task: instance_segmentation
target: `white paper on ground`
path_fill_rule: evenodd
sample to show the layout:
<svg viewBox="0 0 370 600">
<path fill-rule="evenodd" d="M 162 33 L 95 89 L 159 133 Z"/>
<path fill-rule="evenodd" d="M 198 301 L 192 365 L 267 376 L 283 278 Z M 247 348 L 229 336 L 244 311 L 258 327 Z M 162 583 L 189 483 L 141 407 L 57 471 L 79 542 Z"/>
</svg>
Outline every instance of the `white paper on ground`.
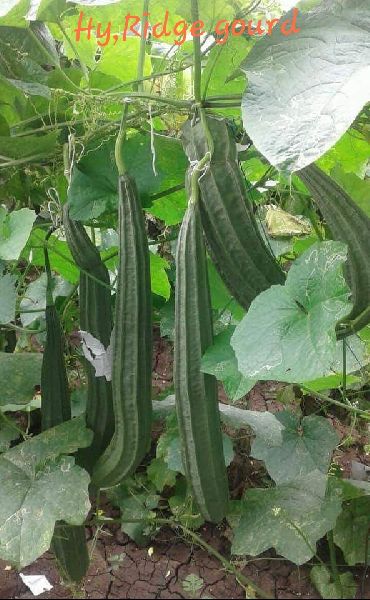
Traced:
<svg viewBox="0 0 370 600">
<path fill-rule="evenodd" d="M 23 573 L 19 573 L 20 576 L 25 585 L 28 587 L 34 596 L 37 596 L 47 591 L 50 591 L 53 587 L 44 575 L 24 575 Z"/>
</svg>

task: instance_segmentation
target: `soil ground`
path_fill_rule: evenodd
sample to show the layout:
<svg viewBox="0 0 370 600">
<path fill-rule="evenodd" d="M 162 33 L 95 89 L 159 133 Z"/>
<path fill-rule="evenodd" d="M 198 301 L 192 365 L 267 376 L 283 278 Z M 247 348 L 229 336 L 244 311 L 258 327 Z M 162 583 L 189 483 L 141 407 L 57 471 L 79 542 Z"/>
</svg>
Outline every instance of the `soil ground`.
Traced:
<svg viewBox="0 0 370 600">
<path fill-rule="evenodd" d="M 83 597 L 95 599 L 106 598 L 142 598 L 146 599 L 187 598 L 225 598 L 230 599 L 253 598 L 251 591 L 243 588 L 232 574 L 227 573 L 216 559 L 170 530 L 162 530 L 146 548 L 139 547 L 122 532 L 116 525 L 97 534 L 95 529 L 87 528 L 90 549 L 93 559 L 83 586 L 77 590 L 67 589 L 62 583 L 51 554 L 47 553 L 33 564 L 23 570 L 24 574 L 45 575 L 53 586 L 51 591 L 37 597 L 41 598 L 60 598 Z M 248 557 L 238 563 L 239 570 L 275 598 L 321 598 L 309 580 L 309 565 L 299 568 L 271 552 L 256 560 Z M 245 487 L 256 484 L 260 475 L 257 461 L 251 461 L 246 454 L 237 454 L 229 470 L 232 497 L 240 497 Z M 158 338 L 154 363 L 153 386 L 156 393 L 162 393 L 172 382 L 172 359 L 170 346 Z M 34 598 L 32 594 L 24 584 L 16 571 L 0 560 L 0 598 Z M 279 386 L 273 383 L 256 386 L 243 406 L 256 410 L 275 412 L 285 407 L 276 401 L 276 392 Z M 203 539 L 228 558 L 230 545 L 225 528 L 206 525 L 200 532 Z M 361 458 L 361 445 L 352 432 L 353 444 L 348 448 L 344 447 L 336 453 L 336 461 L 348 474 L 352 460 Z M 185 578 L 192 573 L 202 581 L 202 588 L 192 596 L 186 592 L 183 585 Z M 328 416 L 343 439 L 347 434 L 347 429 L 338 417 Z M 364 598 L 370 599 L 370 577 L 365 582 Z M 360 569 L 355 574 L 359 584 L 364 572 Z M 220 401 L 225 397 L 220 390 Z"/>
</svg>

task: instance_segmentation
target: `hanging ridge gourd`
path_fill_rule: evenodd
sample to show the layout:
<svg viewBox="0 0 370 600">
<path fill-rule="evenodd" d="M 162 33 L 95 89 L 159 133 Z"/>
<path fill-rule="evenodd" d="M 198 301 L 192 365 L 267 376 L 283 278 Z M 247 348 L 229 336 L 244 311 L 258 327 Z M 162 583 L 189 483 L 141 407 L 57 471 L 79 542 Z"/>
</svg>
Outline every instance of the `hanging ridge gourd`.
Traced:
<svg viewBox="0 0 370 600">
<path fill-rule="evenodd" d="M 234 138 L 224 119 L 206 116 L 206 124 L 214 146 L 210 164 L 199 179 L 201 217 L 210 255 L 223 281 L 237 301 L 247 310 L 256 296 L 273 285 L 284 283 L 285 276 L 276 260 L 263 240 L 256 221 L 251 204 L 248 198 L 245 183 L 237 161 L 237 150 Z M 202 122 L 188 120 L 183 127 L 183 145 L 190 162 L 194 163 L 202 158 L 207 150 L 207 140 Z"/>
<path fill-rule="evenodd" d="M 51 428 L 71 419 L 71 407 L 64 353 L 64 340 L 60 320 L 54 304 L 52 293 L 52 282 L 49 258 L 45 248 L 45 263 L 47 276 L 46 341 L 44 349 L 41 378 L 41 418 L 43 430 Z M 59 522 L 52 539 L 51 549 L 54 554 L 63 575 L 67 580 L 78 583 L 83 579 L 89 566 L 89 559 L 84 526 L 70 526 Z"/>
<path fill-rule="evenodd" d="M 199 509 L 205 519 L 214 522 L 220 522 L 226 513 L 228 502 L 228 484 L 224 456 L 218 402 L 217 382 L 215 378 L 200 371 L 202 354 L 213 342 L 212 318 L 206 256 L 198 202 L 191 196 L 188 208 L 182 223 L 178 240 L 176 260 L 175 338 L 175 393 L 179 430 L 185 471 Z"/>
<path fill-rule="evenodd" d="M 297 173 L 311 194 L 324 219 L 334 239 L 346 243 L 348 247 L 348 260 L 345 270 L 345 275 L 352 292 L 352 299 L 353 307 L 352 311 L 344 321 L 343 326 L 338 328 L 338 335 L 343 336 L 347 327 L 348 334 L 358 331 L 370 323 L 370 219 L 344 190 L 329 176 L 313 163 Z"/>
<path fill-rule="evenodd" d="M 93 471 L 93 481 L 98 487 L 105 488 L 117 485 L 127 476 L 133 473 L 149 449 L 151 438 L 152 406 L 151 399 L 152 351 L 152 316 L 149 253 L 144 217 L 135 181 L 127 174 L 121 174 L 119 180 L 119 261 L 115 310 L 115 326 L 113 338 L 112 382 L 115 429 L 112 440 Z"/>
<path fill-rule="evenodd" d="M 79 297 L 80 326 L 81 330 L 88 332 L 102 343 L 105 348 L 109 347 L 113 323 L 112 307 L 109 272 L 101 258 L 98 250 L 88 235 L 82 223 L 72 220 L 69 215 L 69 204 L 64 206 L 63 220 L 67 242 L 74 260 L 79 268 L 84 270 L 80 274 Z M 89 362 L 85 360 L 88 388 L 86 415 L 87 427 L 93 431 L 94 435 L 93 442 L 90 448 L 79 451 L 83 463 L 90 471 L 93 464 L 107 447 L 113 435 L 114 429 L 114 420 L 111 382 L 107 381 L 105 377 L 96 377 L 95 369 Z"/>
<path fill-rule="evenodd" d="M 42 430 L 46 430 L 71 419 L 71 408 L 68 381 L 65 363 L 64 352 L 64 339 L 59 318 L 54 302 L 52 294 L 52 284 L 49 259 L 47 250 L 45 248 L 45 261 L 47 276 L 47 292 L 45 317 L 46 321 L 46 340 L 44 348 L 41 376 L 41 416 Z"/>
</svg>

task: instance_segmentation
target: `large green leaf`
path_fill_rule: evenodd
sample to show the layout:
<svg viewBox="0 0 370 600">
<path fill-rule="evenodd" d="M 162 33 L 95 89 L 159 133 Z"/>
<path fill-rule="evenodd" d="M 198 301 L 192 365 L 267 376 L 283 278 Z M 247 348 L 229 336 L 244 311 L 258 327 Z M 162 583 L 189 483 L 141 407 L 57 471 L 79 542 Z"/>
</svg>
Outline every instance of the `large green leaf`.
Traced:
<svg viewBox="0 0 370 600">
<path fill-rule="evenodd" d="M 15 284 L 16 282 L 16 276 L 9 274 L 5 274 L 4 276 L 0 276 L 0 324 L 5 324 L 9 323 L 15 319 L 15 311 L 16 299 L 17 297 Z"/>
<path fill-rule="evenodd" d="M 33 562 L 50 547 L 56 521 L 62 520 L 71 525 L 81 525 L 87 516 L 90 506 L 88 493 L 89 477 L 87 472 L 74 464 L 74 458 L 65 455 L 74 452 L 79 448 L 89 446 L 93 435 L 85 428 L 83 419 L 75 419 L 45 432 L 21 444 L 0 456 L 0 478 L 2 483 L 0 493 L 0 557 L 18 568 L 22 568 Z"/>
<path fill-rule="evenodd" d="M 7 214 L 7 211 L 2 207 L 0 207 L 0 259 L 5 260 L 17 260 L 29 237 L 37 214 L 32 210 L 25 208 Z"/>
<path fill-rule="evenodd" d="M 241 503 L 236 505 L 234 514 L 229 517 L 233 528 L 234 536 L 232 547 L 232 553 L 240 555 L 258 555 L 270 548 L 274 548 L 281 555 L 295 564 L 300 565 L 311 559 L 315 553 L 317 541 L 333 528 L 341 509 L 341 499 L 338 495 L 325 496 L 327 478 L 320 471 L 315 471 L 310 474 L 297 479 L 293 482 L 268 489 L 252 489 L 247 491 Z"/>
<path fill-rule="evenodd" d="M 323 155 L 317 163 L 326 173 L 331 174 L 332 170 L 340 167 L 344 173 L 352 173 L 362 178 L 364 177 L 369 159 L 369 145 L 368 141 L 361 137 L 356 129 L 349 129 L 330 150 Z M 351 196 L 351 190 L 349 192 Z"/>
<path fill-rule="evenodd" d="M 353 500 L 344 504 L 343 511 L 337 521 L 334 531 L 334 541 L 341 549 L 344 555 L 346 562 L 352 566 L 370 561 L 370 548 L 367 542 L 370 524 L 370 496 L 364 496 Z M 366 555 L 366 549 L 368 554 Z"/>
<path fill-rule="evenodd" d="M 72 218 L 85 221 L 99 217 L 102 213 L 116 210 L 118 194 L 117 189 L 118 175 L 114 159 L 114 142 L 101 143 L 101 139 L 88 149 L 85 155 L 74 170 L 69 191 Z M 147 206 L 151 203 L 150 195 L 173 187 L 184 181 L 184 175 L 188 164 L 180 142 L 165 136 L 156 136 L 154 144 L 156 153 L 155 170 L 153 168 L 153 159 L 150 136 L 145 134 L 137 134 L 127 140 L 124 146 L 124 156 L 128 171 L 135 178 L 143 205 Z"/>
<path fill-rule="evenodd" d="M 299 33 L 284 35 L 279 24 L 275 26 L 271 36 L 266 36 L 256 44 L 243 64 L 243 68 L 248 78 L 248 85 L 242 104 L 244 125 L 259 151 L 275 166 L 284 171 L 296 171 L 313 162 L 333 146 L 349 127 L 366 102 L 370 100 L 370 46 L 369 42 L 370 6 L 368 0 L 329 0 L 308 14 L 299 13 L 298 19 Z M 282 18 L 292 20 L 293 10 Z"/>
<path fill-rule="evenodd" d="M 313 245 L 295 261 L 288 274 L 285 286 L 274 286 L 261 294 L 254 300 L 247 314 L 237 327 L 231 340 L 238 362 L 239 371 L 246 377 L 267 380 L 275 379 L 292 383 L 312 380 L 342 370 L 338 363 L 338 351 L 341 345 L 336 339 L 335 327 L 337 322 L 350 312 L 349 291 L 343 276 L 342 269 L 347 254 L 345 244 L 330 241 Z"/>
<path fill-rule="evenodd" d="M 278 484 L 283 484 L 294 480 L 298 477 L 302 477 L 316 470 L 327 474 L 333 451 L 339 442 L 338 436 L 330 423 L 325 418 L 313 415 L 305 417 L 301 420 L 295 414 L 285 411 L 274 416 L 284 427 L 279 431 L 275 430 L 275 435 L 271 435 L 271 430 L 262 429 L 261 425 L 255 430 L 257 435 L 251 450 L 252 455 L 259 460 L 263 460 L 271 478 Z"/>
<path fill-rule="evenodd" d="M 31 135 L 19 137 L 10 137 L 0 136 L 0 154 L 4 155 L 12 159 L 28 158 L 35 155 L 48 157 L 54 154 L 58 136 L 58 132 L 53 132 L 51 133 L 36 137 Z"/>
<path fill-rule="evenodd" d="M 35 387 L 40 385 L 41 381 L 41 373 L 42 355 L 38 353 L 0 353 L 0 381 L 3 382 L 0 398 L 0 406 L 4 406 L 10 404 L 17 404 L 21 405 L 30 403 L 35 393 Z"/>
<path fill-rule="evenodd" d="M 230 400 L 235 401 L 246 395 L 255 386 L 256 380 L 245 378 L 238 370 L 238 366 L 234 351 L 230 344 L 231 337 L 235 330 L 235 326 L 230 326 L 225 330 L 216 336 L 212 346 L 208 348 L 202 359 L 201 370 L 205 373 L 213 375 L 220 381 L 222 381 L 225 391 Z"/>
</svg>

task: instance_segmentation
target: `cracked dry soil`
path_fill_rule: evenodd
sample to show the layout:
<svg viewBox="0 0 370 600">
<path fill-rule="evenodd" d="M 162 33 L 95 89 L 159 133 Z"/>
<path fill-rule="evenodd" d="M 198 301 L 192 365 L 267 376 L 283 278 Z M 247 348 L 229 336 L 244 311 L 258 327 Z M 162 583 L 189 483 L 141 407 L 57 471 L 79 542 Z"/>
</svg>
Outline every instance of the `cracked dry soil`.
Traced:
<svg viewBox="0 0 370 600">
<path fill-rule="evenodd" d="M 192 597 L 184 591 L 183 582 L 187 575 L 194 574 L 203 580 L 203 585 L 196 597 L 213 598 L 245 598 L 246 594 L 233 575 L 227 573 L 221 568 L 219 563 L 204 551 L 178 539 L 172 531 L 164 530 L 152 543 L 153 553 L 148 553 L 148 548 L 139 548 L 118 529 L 102 535 L 95 548 L 94 557 L 83 587 L 78 592 L 78 597 L 98 598 L 143 598 L 147 599 L 186 598 Z M 274 561 L 267 559 L 252 562 L 243 568 L 243 573 L 251 578 L 263 588 L 278 598 L 319 598 L 309 581 L 308 572 L 305 568 L 298 569 L 285 561 Z M 71 590 L 64 587 L 56 570 L 52 556 L 48 553 L 32 565 L 22 571 L 26 574 L 44 574 L 54 587 L 50 592 L 42 594 L 38 598 L 71 598 Z M 22 582 L 17 572 L 13 570 L 5 570 L 5 563 L 0 562 L 0 598 L 34 598 L 31 593 Z M 217 528 L 207 526 L 202 532 L 202 536 L 218 550 L 227 554 L 228 542 Z"/>
<path fill-rule="evenodd" d="M 218 562 L 204 551 L 176 537 L 175 533 L 169 530 L 163 530 L 151 544 L 152 553 L 146 548 L 138 548 L 118 527 L 102 534 L 96 544 L 91 565 L 83 586 L 79 589 L 74 597 L 97 599 L 103 598 L 112 599 L 141 598 L 145 599 L 190 598 L 240 599 L 254 596 L 246 594 L 246 590 L 238 584 L 234 576 L 224 571 Z M 290 563 L 267 554 L 266 558 L 252 561 L 244 566 L 240 564 L 242 572 L 265 590 L 277 598 L 306 598 L 315 599 L 320 597 L 309 581 L 309 569 L 305 567 L 298 568 Z M 54 587 L 50 592 L 42 594 L 38 598 L 64 599 L 73 597 L 71 590 L 63 586 L 51 555 L 47 553 L 35 563 L 22 571 L 26 574 L 44 574 Z M 6 564 L 0 561 L 0 598 L 15 598 L 26 599 L 34 597 L 22 582 L 17 572 L 13 570 L 5 570 Z M 202 537 L 224 555 L 228 555 L 229 543 L 220 529 L 212 526 L 206 526 L 201 531 Z M 188 574 L 195 574 L 204 581 L 202 587 L 196 595 L 192 596 L 184 591 L 183 582 Z M 364 598 L 370 598 L 370 582 L 368 582 Z M 90 548 L 92 543 L 90 530 Z"/>
</svg>

